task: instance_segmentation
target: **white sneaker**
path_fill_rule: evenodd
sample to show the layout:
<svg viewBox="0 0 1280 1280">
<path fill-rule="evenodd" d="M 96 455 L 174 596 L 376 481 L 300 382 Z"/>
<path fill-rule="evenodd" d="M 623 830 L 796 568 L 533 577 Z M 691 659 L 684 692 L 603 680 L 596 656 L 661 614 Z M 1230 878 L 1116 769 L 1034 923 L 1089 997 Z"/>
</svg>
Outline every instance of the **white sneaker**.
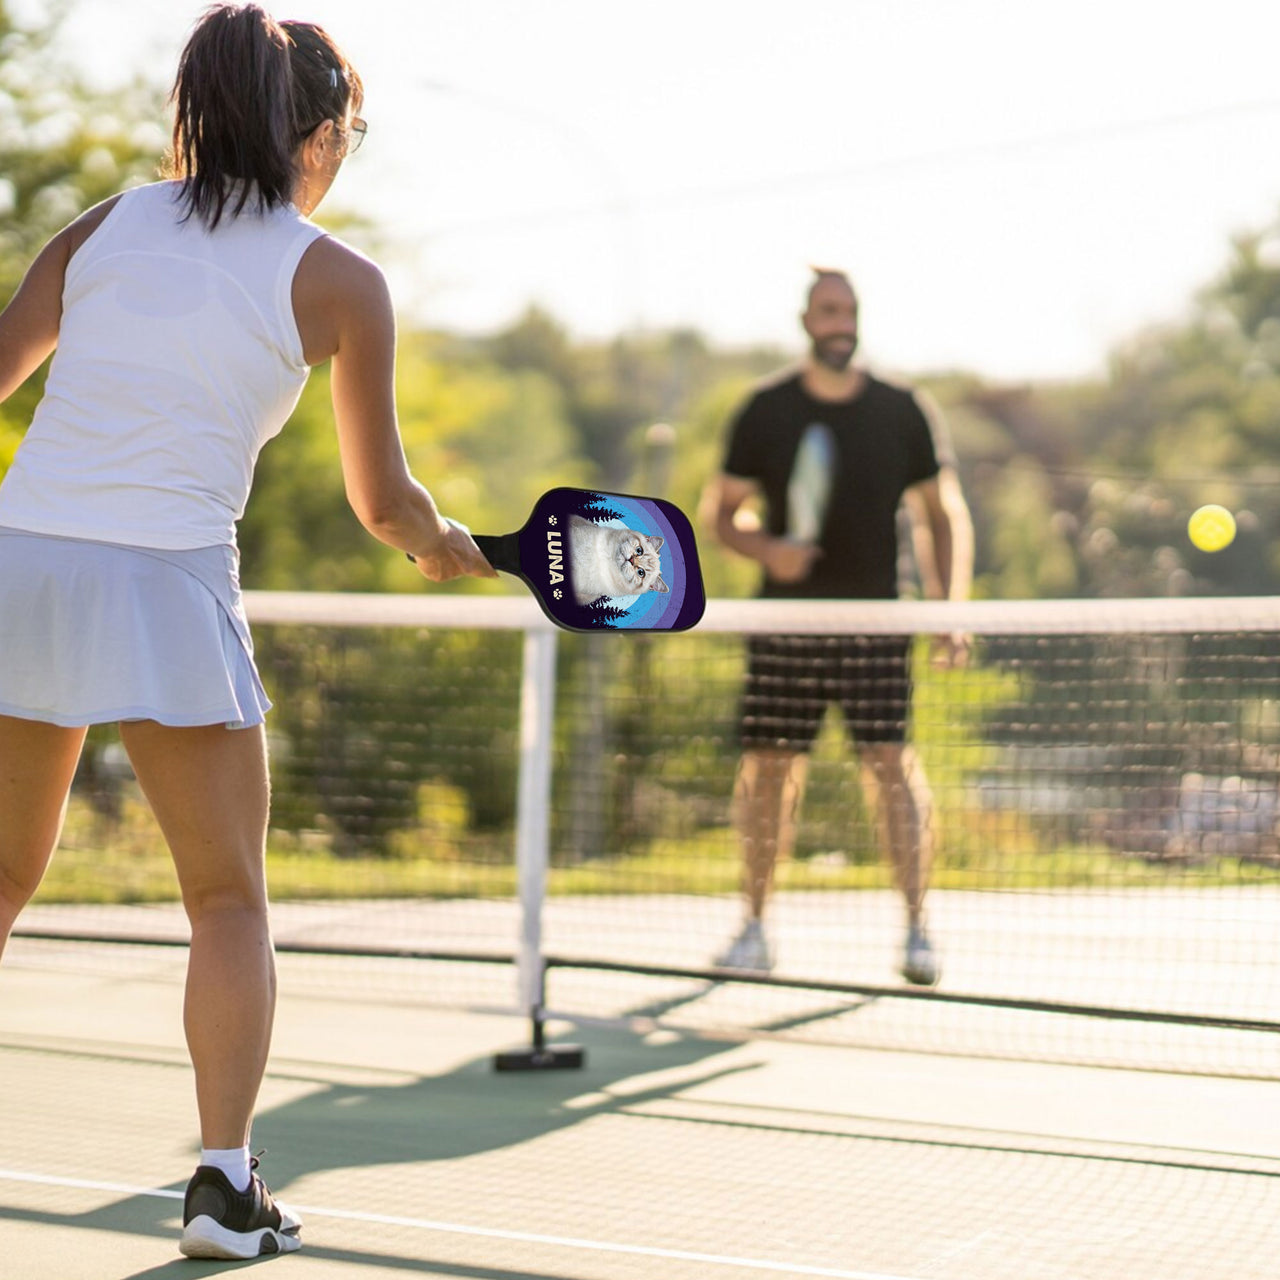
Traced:
<svg viewBox="0 0 1280 1280">
<path fill-rule="evenodd" d="M 921 986 L 935 986 L 940 978 L 940 963 L 930 940 L 922 927 L 910 927 L 906 941 L 904 961 L 900 973 L 908 983 Z"/>
<path fill-rule="evenodd" d="M 740 931 L 724 951 L 715 956 L 714 963 L 717 967 L 767 973 L 773 968 L 774 960 L 773 950 L 761 921 L 756 919 L 748 919 Z"/>
</svg>

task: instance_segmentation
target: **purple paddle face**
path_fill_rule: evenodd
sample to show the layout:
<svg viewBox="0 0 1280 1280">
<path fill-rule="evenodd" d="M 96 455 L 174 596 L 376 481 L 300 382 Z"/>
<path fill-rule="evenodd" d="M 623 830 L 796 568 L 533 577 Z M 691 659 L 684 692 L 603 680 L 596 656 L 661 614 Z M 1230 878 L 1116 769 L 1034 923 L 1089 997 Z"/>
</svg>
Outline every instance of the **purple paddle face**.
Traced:
<svg viewBox="0 0 1280 1280">
<path fill-rule="evenodd" d="M 666 500 L 564 487 L 544 492 L 521 531 L 501 537 L 477 536 L 477 543 L 496 568 L 519 575 L 529 586 L 550 618 L 565 629 L 588 632 L 602 630 L 655 631 L 690 629 L 701 619 L 706 603 L 694 532 L 685 514 Z"/>
</svg>

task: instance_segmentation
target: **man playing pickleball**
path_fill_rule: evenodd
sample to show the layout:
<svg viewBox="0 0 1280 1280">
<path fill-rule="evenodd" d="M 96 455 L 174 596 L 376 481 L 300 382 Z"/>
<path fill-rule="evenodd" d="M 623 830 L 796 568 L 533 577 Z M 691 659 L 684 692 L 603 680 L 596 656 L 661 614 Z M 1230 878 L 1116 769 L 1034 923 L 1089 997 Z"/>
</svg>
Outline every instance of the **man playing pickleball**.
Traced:
<svg viewBox="0 0 1280 1280">
<path fill-rule="evenodd" d="M 906 503 L 924 593 L 934 599 L 964 599 L 972 572 L 972 527 L 953 463 L 912 391 L 883 382 L 852 362 L 858 341 L 858 303 L 849 279 L 839 271 L 816 270 L 802 318 L 811 351 L 798 369 L 787 370 L 757 390 L 732 422 L 722 471 L 709 488 L 706 503 L 720 541 L 763 566 L 762 597 L 777 599 L 890 599 L 898 596 L 898 510 Z M 911 693 L 910 636 L 752 636 L 741 713 L 742 756 L 735 789 L 735 817 L 743 852 L 746 917 L 741 931 L 716 959 L 724 967 L 767 972 L 775 956 L 763 922 L 778 859 L 791 853 L 810 752 L 828 704 L 837 704 L 860 759 L 864 786 L 873 794 L 881 835 L 907 908 L 907 934 L 901 973 L 911 984 L 934 985 L 940 966 L 925 926 L 924 905 L 931 864 L 930 795 L 921 765 L 906 740 Z M 964 644 L 946 637 L 940 646 L 946 660 L 957 660 Z M 762 507 L 759 528 L 743 517 L 754 501 Z"/>
</svg>

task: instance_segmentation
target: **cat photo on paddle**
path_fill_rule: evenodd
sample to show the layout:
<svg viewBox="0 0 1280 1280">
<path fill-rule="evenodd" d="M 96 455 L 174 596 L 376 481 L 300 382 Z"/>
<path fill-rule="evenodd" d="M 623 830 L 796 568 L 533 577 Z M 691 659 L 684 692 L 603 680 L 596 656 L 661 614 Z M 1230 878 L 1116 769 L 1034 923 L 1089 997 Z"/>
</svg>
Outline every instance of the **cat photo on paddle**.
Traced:
<svg viewBox="0 0 1280 1280">
<path fill-rule="evenodd" d="M 601 598 L 638 596 L 646 592 L 669 593 L 669 586 L 663 579 L 659 553 L 664 543 L 663 537 L 615 525 L 594 523 L 577 515 L 571 515 L 569 521 L 569 553 L 567 563 L 575 601 L 586 607 Z"/>
<path fill-rule="evenodd" d="M 542 493 L 522 528 L 506 535 L 473 535 L 476 545 L 494 568 L 522 579 L 550 621 L 570 631 L 684 631 L 699 623 L 705 608 L 705 594 L 694 533 L 689 520 L 679 508 L 665 499 L 560 486 Z"/>
</svg>

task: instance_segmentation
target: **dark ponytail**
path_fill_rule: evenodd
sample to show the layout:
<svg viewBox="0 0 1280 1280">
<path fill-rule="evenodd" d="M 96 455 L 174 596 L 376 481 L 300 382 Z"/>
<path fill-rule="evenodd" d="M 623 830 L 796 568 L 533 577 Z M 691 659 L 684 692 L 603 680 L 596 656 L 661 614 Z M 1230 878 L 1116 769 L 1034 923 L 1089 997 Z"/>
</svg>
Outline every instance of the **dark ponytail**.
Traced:
<svg viewBox="0 0 1280 1280">
<path fill-rule="evenodd" d="M 295 149 L 326 118 L 342 123 L 349 108 L 358 110 L 364 93 L 360 79 L 325 32 L 309 23 L 278 23 L 257 5 L 218 4 L 209 9 L 195 28 L 181 56 L 172 96 L 175 112 L 170 174 L 182 181 L 187 217 L 194 213 L 212 229 L 227 211 L 237 217 L 252 199 L 256 208 L 273 209 L 291 201 L 296 178 Z"/>
</svg>

